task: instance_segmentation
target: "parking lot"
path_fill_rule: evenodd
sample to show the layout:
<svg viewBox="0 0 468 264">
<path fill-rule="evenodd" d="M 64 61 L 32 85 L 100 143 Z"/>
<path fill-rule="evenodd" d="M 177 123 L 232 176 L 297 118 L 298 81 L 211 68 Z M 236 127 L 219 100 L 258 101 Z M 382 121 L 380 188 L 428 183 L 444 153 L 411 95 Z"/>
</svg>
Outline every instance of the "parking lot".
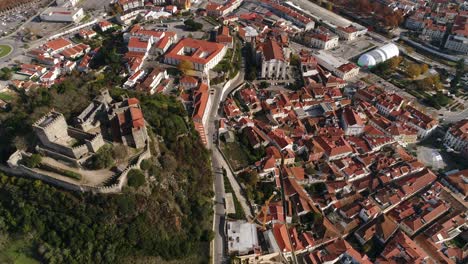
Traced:
<svg viewBox="0 0 468 264">
<path fill-rule="evenodd" d="M 4 36 L 9 34 L 13 32 L 25 22 L 32 17 L 43 7 L 44 7 L 51 2 L 48 0 L 44 0 L 37 3 L 26 4 L 20 7 L 18 7 L 14 10 L 4 13 L 0 15 L 0 36 Z"/>
<path fill-rule="evenodd" d="M 376 42 L 371 38 L 367 36 L 364 36 L 350 42 L 340 41 L 340 44 L 335 48 L 329 51 L 336 57 L 340 57 L 349 60 L 356 58 L 360 55 L 368 51 L 380 46 L 380 44 Z"/>
<path fill-rule="evenodd" d="M 29 9 L 27 10 L 16 12 L 13 13 L 15 14 L 8 14 L 0 15 L 0 34 L 1 36 L 9 34 L 12 32 L 19 26 L 24 22 L 31 16 L 35 14 L 35 10 Z"/>
<path fill-rule="evenodd" d="M 151 30 L 153 29 L 156 30 L 171 31 L 176 32 L 179 39 L 190 36 L 190 34 L 193 38 L 202 39 L 207 39 L 211 30 L 216 26 L 202 18 L 196 18 L 195 21 L 203 25 L 203 29 L 200 31 L 186 31 L 184 23 L 184 19 L 172 20 L 163 20 L 161 23 L 160 20 L 149 21 L 144 23 L 144 27 Z"/>
</svg>

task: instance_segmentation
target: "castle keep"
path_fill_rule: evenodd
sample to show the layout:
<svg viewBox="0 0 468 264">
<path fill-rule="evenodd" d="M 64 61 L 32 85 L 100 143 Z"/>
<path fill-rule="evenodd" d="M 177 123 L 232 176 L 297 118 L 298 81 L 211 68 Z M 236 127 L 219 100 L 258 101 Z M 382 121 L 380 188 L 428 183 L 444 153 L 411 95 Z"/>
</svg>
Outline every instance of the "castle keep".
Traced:
<svg viewBox="0 0 468 264">
<path fill-rule="evenodd" d="M 48 151 L 57 153 L 73 159 L 83 159 L 98 151 L 105 143 L 101 134 L 99 133 L 94 134 L 85 132 L 68 126 L 64 116 L 60 113 L 55 111 L 51 111 L 33 124 L 33 129 L 38 137 L 42 146 Z"/>
</svg>

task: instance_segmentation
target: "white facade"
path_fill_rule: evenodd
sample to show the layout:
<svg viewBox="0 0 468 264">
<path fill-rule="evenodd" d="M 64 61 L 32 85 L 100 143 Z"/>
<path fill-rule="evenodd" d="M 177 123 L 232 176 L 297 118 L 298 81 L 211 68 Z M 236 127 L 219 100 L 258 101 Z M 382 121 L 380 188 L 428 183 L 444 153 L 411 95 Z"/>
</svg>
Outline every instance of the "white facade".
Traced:
<svg viewBox="0 0 468 264">
<path fill-rule="evenodd" d="M 122 9 L 122 11 L 128 11 L 126 10 L 142 7 L 144 6 L 144 0 L 117 0 L 118 3 Z"/>
<path fill-rule="evenodd" d="M 313 37 L 311 37 L 310 43 L 311 47 L 319 49 L 323 49 L 326 50 L 331 49 L 338 46 L 339 42 L 338 43 L 339 37 L 337 36 L 334 36 L 327 38 L 327 40 L 323 40 L 319 38 Z"/>
<path fill-rule="evenodd" d="M 423 36 L 428 38 L 430 39 L 439 40 L 437 39 L 442 39 L 446 31 L 440 30 L 437 28 L 424 28 L 422 34 Z"/>
<path fill-rule="evenodd" d="M 339 68 L 332 72 L 336 75 L 336 76 L 344 80 L 348 80 L 358 75 L 359 73 L 359 68 L 357 67 L 353 67 L 352 69 L 345 71 L 340 70 L 340 68 Z"/>
<path fill-rule="evenodd" d="M 468 153 L 468 140 L 467 140 L 462 137 L 456 137 L 449 131 L 448 130 L 444 138 L 444 144 L 449 147 L 455 150 L 455 151 L 459 151 L 463 153 Z"/>
<path fill-rule="evenodd" d="M 48 7 L 41 15 L 40 13 L 40 17 L 42 21 L 53 22 L 77 22 L 81 20 L 84 16 L 84 12 L 82 8 L 77 9 L 73 9 L 57 7 Z"/>
<path fill-rule="evenodd" d="M 447 40 L 445 44 L 445 48 L 458 52 L 466 54 L 468 54 L 468 37 L 463 36 L 459 35 L 450 35 Z"/>
<path fill-rule="evenodd" d="M 286 79 L 289 63 L 281 60 L 277 60 L 276 59 L 272 60 L 268 60 L 270 61 L 262 60 L 262 67 L 261 76 L 262 78 L 271 79 Z"/>
<path fill-rule="evenodd" d="M 368 30 L 368 29 L 359 25 L 352 25 L 352 28 L 353 26 L 355 30 L 354 31 L 348 30 L 345 28 L 337 28 L 335 31 L 338 36 L 342 39 L 349 41 L 351 41 L 357 38 L 366 34 Z"/>
</svg>

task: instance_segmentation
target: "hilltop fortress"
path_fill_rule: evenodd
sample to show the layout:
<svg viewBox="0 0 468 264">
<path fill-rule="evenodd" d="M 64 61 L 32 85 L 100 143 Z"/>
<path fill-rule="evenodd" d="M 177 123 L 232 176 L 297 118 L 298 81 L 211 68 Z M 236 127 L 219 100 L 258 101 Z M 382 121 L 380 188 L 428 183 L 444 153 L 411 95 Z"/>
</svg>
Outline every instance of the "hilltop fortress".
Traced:
<svg viewBox="0 0 468 264">
<path fill-rule="evenodd" d="M 100 193 L 120 192 L 127 182 L 127 174 L 132 169 L 138 169 L 142 160 L 150 158 L 149 139 L 143 114 L 138 99 L 134 98 L 123 97 L 121 101 L 114 101 L 107 90 L 103 90 L 84 110 L 80 115 L 73 119 L 76 126 L 69 126 L 63 114 L 53 110 L 43 116 L 32 125 L 33 130 L 39 140 L 35 154 L 19 150 L 12 154 L 8 161 L 9 168 L 0 167 L 5 171 L 14 175 L 20 175 L 42 180 L 66 189 L 78 191 L 90 191 Z M 109 168 L 95 169 L 90 169 L 90 165 L 106 144 L 103 152 L 115 153 L 115 147 L 119 145 L 124 148 L 118 150 L 127 153 L 125 158 L 121 158 Z M 27 161 L 32 159 L 33 155 L 39 155 L 39 160 L 33 165 Z"/>
</svg>

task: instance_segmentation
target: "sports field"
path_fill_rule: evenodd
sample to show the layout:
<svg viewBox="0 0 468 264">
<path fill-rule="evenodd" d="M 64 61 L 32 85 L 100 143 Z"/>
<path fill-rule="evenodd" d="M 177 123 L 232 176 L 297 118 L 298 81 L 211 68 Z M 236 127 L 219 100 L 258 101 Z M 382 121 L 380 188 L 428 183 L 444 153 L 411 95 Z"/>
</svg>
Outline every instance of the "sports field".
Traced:
<svg viewBox="0 0 468 264">
<path fill-rule="evenodd" d="M 2 58 L 8 55 L 9 55 L 12 50 L 12 47 L 8 45 L 4 45 L 0 44 L 0 58 Z"/>
</svg>

